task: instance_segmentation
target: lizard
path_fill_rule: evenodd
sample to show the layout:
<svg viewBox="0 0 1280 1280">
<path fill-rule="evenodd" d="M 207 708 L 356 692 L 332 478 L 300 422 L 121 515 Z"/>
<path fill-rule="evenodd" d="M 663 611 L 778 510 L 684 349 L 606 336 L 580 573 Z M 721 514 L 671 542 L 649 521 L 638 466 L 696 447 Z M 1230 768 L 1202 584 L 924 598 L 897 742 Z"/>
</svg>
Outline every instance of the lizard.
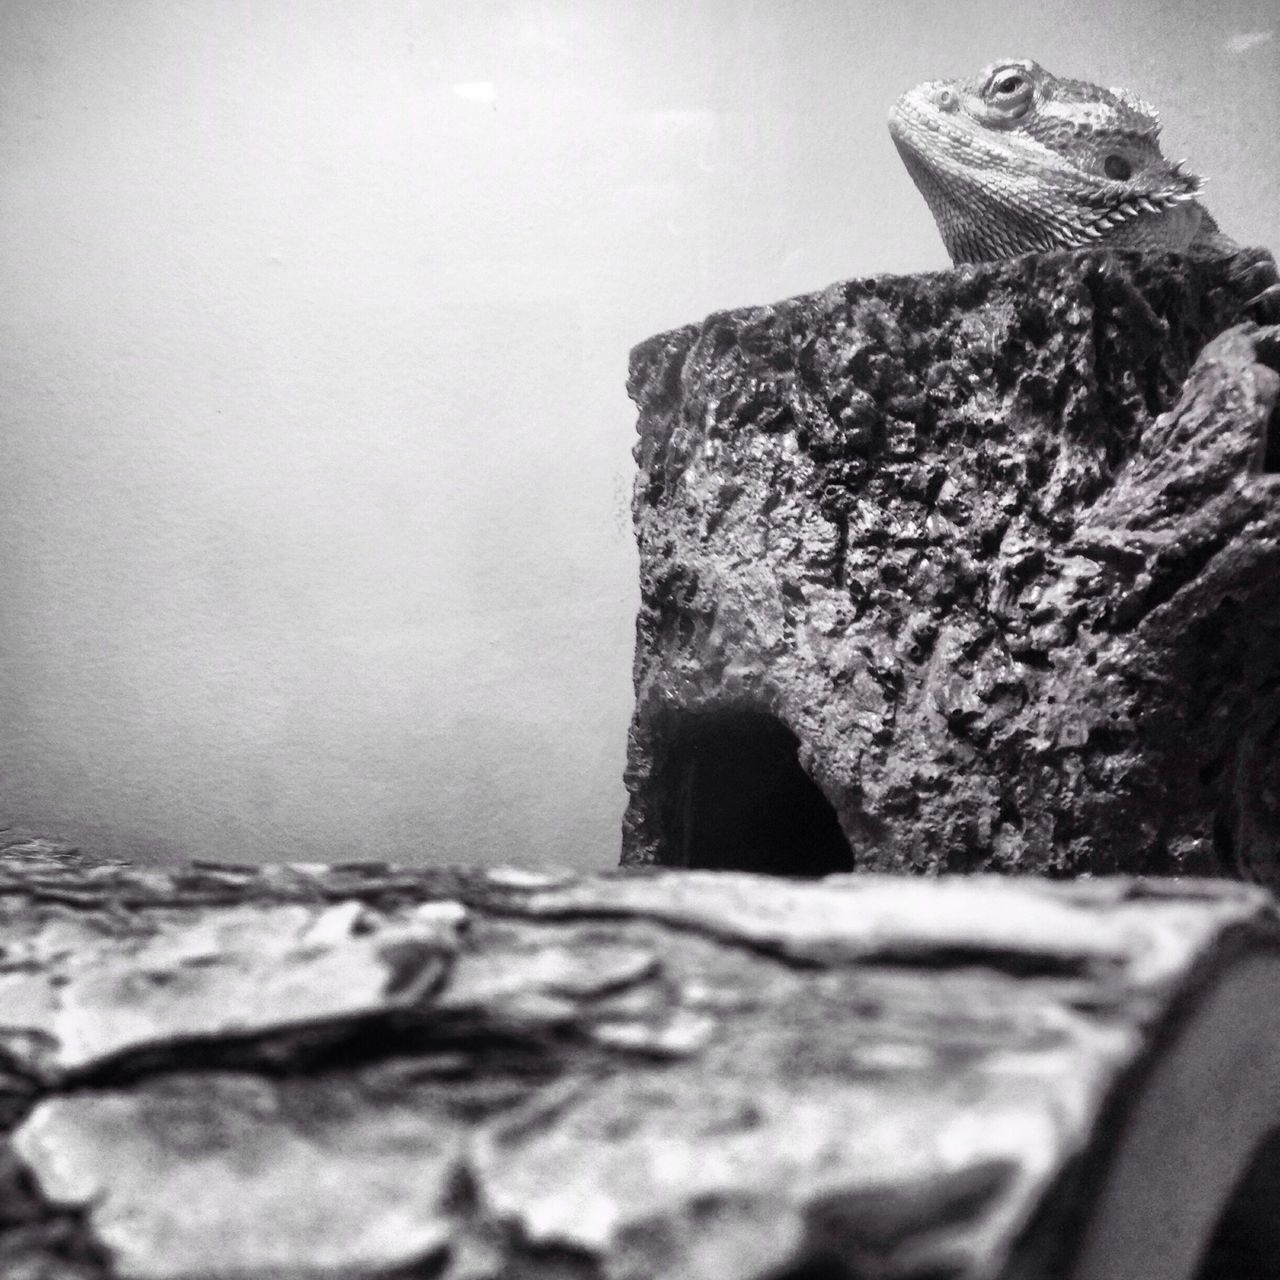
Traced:
<svg viewBox="0 0 1280 1280">
<path fill-rule="evenodd" d="M 1168 161 L 1160 148 L 1160 118 L 1155 108 L 1126 89 L 1102 88 L 1086 81 L 1057 77 L 1031 59 L 1004 59 L 992 63 L 971 79 L 928 81 L 902 94 L 889 113 L 889 131 L 913 181 L 923 194 L 954 264 L 994 261 L 1034 252 L 1094 247 L 1225 257 L 1240 252 L 1198 198 L 1203 182 L 1182 160 Z M 1245 306 L 1246 313 L 1264 323 L 1280 321 L 1280 284 L 1272 256 L 1262 252 L 1236 269 L 1259 291 Z"/>
<path fill-rule="evenodd" d="M 890 110 L 889 129 L 911 177 L 928 204 L 954 264 L 998 260 L 1030 252 L 1093 246 L 1225 256 L 1237 250 L 1197 198 L 1203 182 L 1180 161 L 1167 161 L 1159 147 L 1160 121 L 1155 108 L 1126 90 L 1101 88 L 1085 81 L 1056 77 L 1030 59 L 1005 59 L 990 64 L 972 79 L 924 82 L 902 95 Z"/>
</svg>

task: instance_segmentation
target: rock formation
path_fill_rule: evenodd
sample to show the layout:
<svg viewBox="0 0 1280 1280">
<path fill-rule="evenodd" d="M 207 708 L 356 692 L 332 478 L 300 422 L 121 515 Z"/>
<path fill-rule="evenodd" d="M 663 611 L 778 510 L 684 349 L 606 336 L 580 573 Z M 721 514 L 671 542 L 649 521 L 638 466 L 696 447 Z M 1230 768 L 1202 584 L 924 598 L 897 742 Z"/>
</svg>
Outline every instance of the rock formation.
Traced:
<svg viewBox="0 0 1280 1280">
<path fill-rule="evenodd" d="M 1248 322 L 1244 303 L 1273 268 L 1268 255 L 1255 250 L 1215 263 L 1089 252 L 1035 257 L 930 275 L 860 279 L 775 305 L 723 313 L 641 344 L 632 354 L 630 391 L 640 410 L 635 516 L 642 570 L 623 862 L 808 874 L 844 869 L 1241 874 L 1272 881 L 1280 853 L 1280 501 L 1280 428 L 1268 431 L 1280 386 L 1280 331 Z"/>
<path fill-rule="evenodd" d="M 1238 883 L 1143 884 L 1122 878 L 1051 885 L 1036 878 L 847 876 L 815 884 L 738 874 L 539 875 L 507 869 L 407 869 L 382 865 L 142 868 L 83 860 L 44 841 L 0 847 L 0 1062 L 0 1276 L 15 1280 L 785 1280 L 1264 1280 L 1280 1266 L 1273 1190 L 1280 1176 L 1280 1078 L 1271 1048 L 1280 1036 L 1280 923 L 1270 894 Z"/>
</svg>

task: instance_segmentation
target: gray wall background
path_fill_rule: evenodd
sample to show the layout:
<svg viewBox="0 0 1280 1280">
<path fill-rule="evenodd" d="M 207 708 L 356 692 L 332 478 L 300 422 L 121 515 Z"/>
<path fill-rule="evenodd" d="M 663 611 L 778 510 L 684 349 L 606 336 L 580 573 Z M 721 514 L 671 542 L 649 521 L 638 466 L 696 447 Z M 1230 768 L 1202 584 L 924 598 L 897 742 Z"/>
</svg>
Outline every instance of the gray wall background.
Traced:
<svg viewBox="0 0 1280 1280">
<path fill-rule="evenodd" d="M 1280 249 L 1280 19 L 1273 0 L 1025 3 L 797 0 L 4 0 L 0 27 L 0 816 L 134 857 L 352 858 L 607 866 L 616 860 L 636 586 L 628 512 L 634 415 L 623 391 L 627 348 L 649 334 L 733 305 L 766 302 L 847 276 L 945 267 L 947 258 L 884 129 L 888 102 L 920 78 L 969 73 L 998 56 L 1034 56 L 1053 70 L 1131 87 L 1162 106 L 1168 149 L 1212 176 L 1207 198 L 1230 235 Z"/>
</svg>

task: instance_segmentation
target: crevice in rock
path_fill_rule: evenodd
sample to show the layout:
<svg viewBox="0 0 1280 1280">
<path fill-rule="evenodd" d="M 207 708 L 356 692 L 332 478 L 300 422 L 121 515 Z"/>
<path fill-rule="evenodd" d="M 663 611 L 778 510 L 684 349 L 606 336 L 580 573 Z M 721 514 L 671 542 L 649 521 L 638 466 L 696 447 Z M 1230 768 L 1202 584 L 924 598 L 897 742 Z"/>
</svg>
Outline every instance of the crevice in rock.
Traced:
<svg viewBox="0 0 1280 1280">
<path fill-rule="evenodd" d="M 1263 474 L 1273 474 L 1280 473 L 1280 400 L 1269 415 L 1264 434 L 1262 470 Z"/>
<path fill-rule="evenodd" d="M 1260 451 L 1262 473 L 1267 474 L 1280 473 L 1280 395 L 1270 410 L 1264 430 Z M 1255 353 L 1259 362 L 1280 376 L 1280 336 L 1273 330 L 1265 335 L 1260 335 L 1255 345 Z"/>
<path fill-rule="evenodd" d="M 853 854 L 832 806 L 798 761 L 799 738 L 775 716 L 755 709 L 727 709 L 680 714 L 667 726 L 664 781 L 658 793 L 670 798 L 660 818 L 660 862 L 696 869 L 739 870 L 799 876 L 816 876 L 853 869 Z"/>
</svg>

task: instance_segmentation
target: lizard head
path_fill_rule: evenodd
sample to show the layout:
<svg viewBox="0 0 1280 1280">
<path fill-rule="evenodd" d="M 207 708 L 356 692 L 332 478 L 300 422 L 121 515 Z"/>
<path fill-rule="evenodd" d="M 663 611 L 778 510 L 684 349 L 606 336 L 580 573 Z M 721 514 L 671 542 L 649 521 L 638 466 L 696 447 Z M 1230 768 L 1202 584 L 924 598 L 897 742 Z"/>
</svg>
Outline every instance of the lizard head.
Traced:
<svg viewBox="0 0 1280 1280">
<path fill-rule="evenodd" d="M 1153 107 L 1125 91 L 1057 77 L 1030 59 L 1004 59 L 991 64 L 970 80 L 929 81 L 903 94 L 890 112 L 889 129 L 912 177 L 929 204 L 953 260 L 960 262 L 1006 257 L 1030 251 L 1083 246 L 1102 240 L 1124 244 L 1128 229 L 1155 219 L 1175 232 L 1180 218 L 1187 223 L 1186 240 L 1195 232 L 1196 219 L 1189 204 L 1199 189 L 1201 180 L 1164 156 L 1159 145 L 1160 120 Z M 1170 234 L 1170 247 L 1177 247 L 1178 235 Z"/>
</svg>

